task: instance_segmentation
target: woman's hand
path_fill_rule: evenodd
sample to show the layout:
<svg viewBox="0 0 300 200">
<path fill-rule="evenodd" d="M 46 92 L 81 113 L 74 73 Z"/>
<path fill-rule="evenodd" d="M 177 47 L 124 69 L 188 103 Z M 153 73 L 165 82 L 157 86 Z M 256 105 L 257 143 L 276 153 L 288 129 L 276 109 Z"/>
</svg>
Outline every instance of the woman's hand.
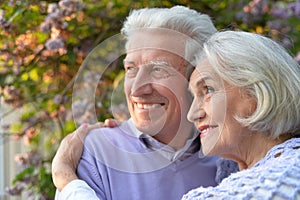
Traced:
<svg viewBox="0 0 300 200">
<path fill-rule="evenodd" d="M 113 127 L 117 126 L 121 123 L 112 119 L 108 119 L 103 122 L 99 122 L 95 124 L 89 125 L 91 124 L 83 124 L 76 130 L 72 133 L 67 135 L 62 141 L 60 145 L 52 162 L 52 176 L 54 184 L 60 192 L 69 182 L 78 178 L 76 174 L 76 169 L 82 154 L 84 144 L 84 140 L 87 134 L 92 130 L 97 128 L 106 127 Z"/>
</svg>

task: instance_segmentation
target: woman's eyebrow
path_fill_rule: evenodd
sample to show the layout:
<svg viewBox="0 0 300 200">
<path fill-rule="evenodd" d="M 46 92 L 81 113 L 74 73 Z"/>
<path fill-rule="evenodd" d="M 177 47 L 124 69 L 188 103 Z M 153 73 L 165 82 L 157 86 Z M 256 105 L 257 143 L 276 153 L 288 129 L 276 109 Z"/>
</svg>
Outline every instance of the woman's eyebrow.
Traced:
<svg viewBox="0 0 300 200">
<path fill-rule="evenodd" d="M 206 77 L 202 77 L 201 79 L 195 81 L 191 81 L 192 84 L 196 86 L 194 87 L 198 87 L 204 83 L 206 82 L 204 81 L 211 80 L 212 80 L 212 78 L 208 76 L 204 76 Z"/>
<path fill-rule="evenodd" d="M 203 86 L 203 83 L 207 80 L 211 79 L 210 77 L 206 76 L 204 77 L 203 77 L 200 79 L 194 81 L 190 81 L 190 83 L 188 89 L 192 94 L 194 90 L 195 92 L 202 84 Z"/>
</svg>

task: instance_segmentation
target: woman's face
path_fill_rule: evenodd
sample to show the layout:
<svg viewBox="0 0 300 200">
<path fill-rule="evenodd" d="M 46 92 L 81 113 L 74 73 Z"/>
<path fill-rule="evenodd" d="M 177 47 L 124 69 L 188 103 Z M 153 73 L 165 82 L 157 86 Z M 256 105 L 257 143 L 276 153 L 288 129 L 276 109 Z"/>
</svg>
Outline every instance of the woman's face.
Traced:
<svg viewBox="0 0 300 200">
<path fill-rule="evenodd" d="M 246 117 L 252 114 L 256 107 L 256 103 L 255 99 L 246 93 L 245 89 L 230 85 L 221 79 L 221 78 L 213 69 L 206 59 L 200 63 L 192 74 L 190 81 L 190 89 L 194 97 L 194 99 L 188 114 L 188 119 L 195 124 L 196 128 L 199 130 L 202 144 L 202 150 L 205 155 L 217 155 L 229 158 L 233 158 L 238 153 L 242 150 L 241 145 L 246 145 L 248 141 L 247 138 L 251 133 L 249 129 L 245 127 L 236 120 L 234 116 Z"/>
</svg>

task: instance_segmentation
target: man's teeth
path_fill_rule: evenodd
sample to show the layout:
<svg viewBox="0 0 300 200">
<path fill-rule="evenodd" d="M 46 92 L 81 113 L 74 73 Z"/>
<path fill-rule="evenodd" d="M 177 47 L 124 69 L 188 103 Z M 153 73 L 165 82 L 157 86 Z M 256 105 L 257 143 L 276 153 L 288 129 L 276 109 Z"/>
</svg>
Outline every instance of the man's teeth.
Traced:
<svg viewBox="0 0 300 200">
<path fill-rule="evenodd" d="M 159 104 L 146 104 L 136 103 L 137 107 L 141 109 L 148 109 L 155 108 L 159 108 L 163 105 Z"/>
</svg>

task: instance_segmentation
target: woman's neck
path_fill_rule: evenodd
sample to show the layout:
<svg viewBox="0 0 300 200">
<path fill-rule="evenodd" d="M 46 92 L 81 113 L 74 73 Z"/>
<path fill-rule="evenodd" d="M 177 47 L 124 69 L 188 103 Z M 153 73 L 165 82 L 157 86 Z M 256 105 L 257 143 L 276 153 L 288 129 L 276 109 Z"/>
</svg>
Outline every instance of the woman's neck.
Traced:
<svg viewBox="0 0 300 200">
<path fill-rule="evenodd" d="M 276 139 L 273 139 L 264 135 L 261 133 L 254 133 L 251 137 L 247 138 L 250 140 L 248 144 L 244 146 L 241 154 L 235 158 L 234 159 L 238 164 L 240 170 L 250 168 L 256 164 L 260 160 L 265 157 L 269 150 L 273 147 L 285 141 L 291 137 L 283 136 L 282 136 Z"/>
</svg>

